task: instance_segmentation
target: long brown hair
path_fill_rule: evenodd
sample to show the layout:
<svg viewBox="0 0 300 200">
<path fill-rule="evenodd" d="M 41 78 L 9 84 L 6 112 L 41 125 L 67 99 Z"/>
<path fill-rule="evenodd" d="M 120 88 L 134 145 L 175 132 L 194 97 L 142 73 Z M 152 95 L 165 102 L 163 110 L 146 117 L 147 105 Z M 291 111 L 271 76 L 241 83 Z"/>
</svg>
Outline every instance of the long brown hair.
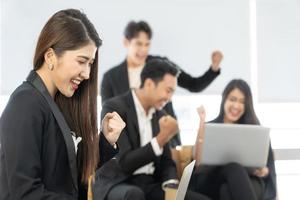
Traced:
<svg viewBox="0 0 300 200">
<path fill-rule="evenodd" d="M 97 125 L 97 111 L 98 59 L 98 48 L 91 68 L 90 77 L 88 80 L 84 80 L 71 98 L 67 98 L 58 91 L 55 97 L 55 101 L 61 110 L 71 130 L 75 132 L 77 137 L 82 137 L 82 141 L 78 144 L 77 161 L 78 169 L 81 175 L 81 182 L 87 183 L 89 176 L 94 173 L 99 161 L 99 139 Z M 100 47 L 102 42 L 96 30 L 85 14 L 78 10 L 72 9 L 68 9 L 66 10 L 62 10 L 54 14 L 48 21 L 42 30 L 39 37 L 33 62 L 34 70 L 38 70 L 43 64 L 45 62 L 44 55 L 49 48 L 52 48 L 58 57 L 62 56 L 65 51 L 78 49 L 92 42 L 96 45 L 97 48 Z"/>
</svg>

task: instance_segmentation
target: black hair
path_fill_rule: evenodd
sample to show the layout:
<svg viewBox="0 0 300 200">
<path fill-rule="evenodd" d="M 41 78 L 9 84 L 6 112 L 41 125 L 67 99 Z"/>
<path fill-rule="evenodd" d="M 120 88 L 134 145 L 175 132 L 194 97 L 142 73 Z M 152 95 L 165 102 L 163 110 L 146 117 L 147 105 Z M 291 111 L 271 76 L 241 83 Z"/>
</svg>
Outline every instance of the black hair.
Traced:
<svg viewBox="0 0 300 200">
<path fill-rule="evenodd" d="M 152 36 L 152 31 L 150 27 L 147 22 L 143 21 L 136 22 L 134 21 L 130 21 L 127 25 L 124 31 L 124 37 L 129 40 L 133 39 L 133 38 L 137 37 L 140 32 L 145 32 L 148 36 L 149 40 L 151 40 Z"/>
<path fill-rule="evenodd" d="M 141 73 L 141 88 L 144 86 L 145 80 L 149 78 L 155 82 L 155 84 L 159 83 L 164 77 L 167 74 L 169 74 L 175 77 L 177 77 L 179 74 L 179 70 L 170 62 L 166 59 L 151 59 L 151 60 L 147 62 L 143 69 Z"/>
</svg>

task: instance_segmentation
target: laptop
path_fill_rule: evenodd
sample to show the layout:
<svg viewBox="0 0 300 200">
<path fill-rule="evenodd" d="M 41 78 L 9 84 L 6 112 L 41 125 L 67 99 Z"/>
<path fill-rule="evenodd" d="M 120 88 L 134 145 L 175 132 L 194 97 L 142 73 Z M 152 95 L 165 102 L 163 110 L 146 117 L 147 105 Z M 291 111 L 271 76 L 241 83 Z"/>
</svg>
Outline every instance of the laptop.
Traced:
<svg viewBox="0 0 300 200">
<path fill-rule="evenodd" d="M 195 160 L 193 161 L 185 167 L 176 193 L 176 200 L 184 200 L 188 187 L 191 176 L 194 168 L 195 162 Z"/>
<path fill-rule="evenodd" d="M 206 165 L 222 165 L 234 162 L 238 163 L 246 167 L 265 167 L 267 162 L 270 140 L 269 133 L 270 129 L 268 128 L 257 125 L 226 124 L 212 123 L 207 123 L 205 126 L 205 131 L 204 142 L 202 152 L 201 164 Z"/>
</svg>

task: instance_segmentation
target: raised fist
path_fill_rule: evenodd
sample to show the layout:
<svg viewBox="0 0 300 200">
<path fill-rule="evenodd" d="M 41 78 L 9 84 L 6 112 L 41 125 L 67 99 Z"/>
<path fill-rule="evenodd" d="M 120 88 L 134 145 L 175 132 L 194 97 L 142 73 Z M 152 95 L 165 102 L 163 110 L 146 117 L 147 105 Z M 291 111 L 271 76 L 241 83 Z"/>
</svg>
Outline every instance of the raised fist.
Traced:
<svg viewBox="0 0 300 200">
<path fill-rule="evenodd" d="M 124 121 L 122 119 L 117 112 L 113 112 L 111 113 L 107 113 L 104 117 L 102 121 L 102 129 L 103 133 L 107 140 L 111 145 L 114 145 L 118 139 L 122 131 L 125 127 L 126 125 Z"/>
<path fill-rule="evenodd" d="M 162 147 L 175 135 L 179 132 L 179 129 L 178 125 L 177 120 L 169 115 L 168 115 L 160 118 L 159 122 L 160 130 L 159 134 L 157 136 L 157 140 L 160 147 Z"/>
<path fill-rule="evenodd" d="M 213 71 L 218 71 L 220 68 L 220 64 L 223 58 L 223 55 L 221 51 L 214 51 L 212 54 L 211 58 L 212 62 L 211 66 Z"/>
</svg>

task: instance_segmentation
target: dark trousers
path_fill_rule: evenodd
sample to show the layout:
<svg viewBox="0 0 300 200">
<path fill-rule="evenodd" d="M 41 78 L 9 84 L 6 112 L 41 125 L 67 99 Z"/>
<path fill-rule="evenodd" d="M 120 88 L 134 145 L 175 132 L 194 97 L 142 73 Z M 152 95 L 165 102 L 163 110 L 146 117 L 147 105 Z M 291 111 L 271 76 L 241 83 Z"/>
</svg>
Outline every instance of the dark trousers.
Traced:
<svg viewBox="0 0 300 200">
<path fill-rule="evenodd" d="M 135 175 L 130 178 L 123 183 L 117 185 L 112 188 L 109 192 L 107 196 L 107 200 L 164 200 L 164 192 L 161 187 L 161 183 L 156 180 L 155 179 L 152 175 Z"/>
<path fill-rule="evenodd" d="M 211 200 L 210 198 L 204 195 L 197 192 L 191 190 L 187 190 L 184 200 Z"/>
<path fill-rule="evenodd" d="M 162 183 L 156 181 L 153 177 L 154 176 L 146 175 L 137 175 L 126 181 L 113 187 L 109 192 L 106 199 L 109 200 L 164 200 L 165 193 L 164 192 L 161 187 Z M 191 191 L 187 191 L 187 193 L 185 197 L 185 200 L 210 200 L 210 199 L 199 193 Z"/>
<path fill-rule="evenodd" d="M 240 165 L 235 163 L 232 163 L 227 165 L 218 167 L 211 167 L 202 171 L 193 174 L 189 187 L 192 191 L 200 193 L 207 196 L 213 200 L 263 200 L 263 182 L 260 178 L 249 175 L 246 169 Z"/>
</svg>

